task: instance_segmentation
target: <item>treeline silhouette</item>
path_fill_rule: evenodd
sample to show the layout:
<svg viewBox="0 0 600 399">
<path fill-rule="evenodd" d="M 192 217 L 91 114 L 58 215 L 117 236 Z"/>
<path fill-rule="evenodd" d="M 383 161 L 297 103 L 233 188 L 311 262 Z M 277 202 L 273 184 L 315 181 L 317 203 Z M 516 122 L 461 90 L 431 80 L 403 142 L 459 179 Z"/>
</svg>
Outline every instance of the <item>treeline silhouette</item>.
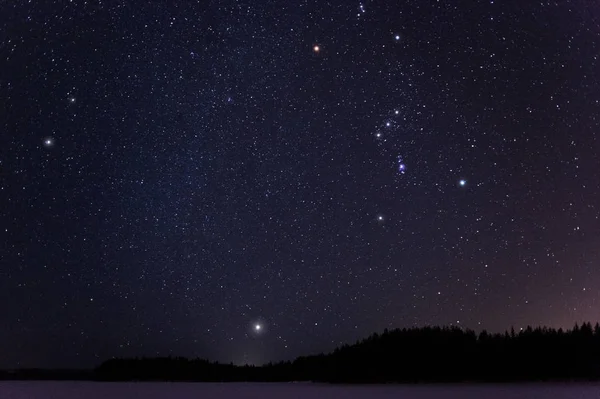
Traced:
<svg viewBox="0 0 600 399">
<path fill-rule="evenodd" d="M 293 361 L 257 366 L 236 366 L 232 364 L 222 364 L 200 359 L 191 360 L 179 357 L 157 358 L 112 359 L 89 371 L 20 370 L 0 373 L 0 379 L 84 379 L 107 381 L 267 381 L 275 382 L 290 381 L 308 381 L 338 383 L 406 383 L 429 382 L 502 382 L 600 380 L 600 325 L 585 323 L 570 330 L 528 327 L 518 332 L 513 330 L 500 334 L 479 333 L 454 327 L 434 327 L 388 330 L 371 336 L 352 345 L 345 345 L 328 354 L 300 357 Z"/>
<path fill-rule="evenodd" d="M 96 378 L 103 380 L 160 380 L 183 381 L 312 381 L 340 383 L 443 382 L 489 382 L 583 380 L 600 380 L 600 325 L 585 323 L 570 330 L 528 327 L 516 333 L 513 329 L 503 334 L 490 334 L 484 331 L 479 334 L 455 327 L 433 327 L 387 330 L 380 334 L 375 334 L 353 345 L 344 345 L 331 353 L 298 358 L 291 362 L 281 362 L 260 367 L 227 365 L 197 359 L 173 358 L 111 359 L 101 364 L 95 371 Z"/>
</svg>

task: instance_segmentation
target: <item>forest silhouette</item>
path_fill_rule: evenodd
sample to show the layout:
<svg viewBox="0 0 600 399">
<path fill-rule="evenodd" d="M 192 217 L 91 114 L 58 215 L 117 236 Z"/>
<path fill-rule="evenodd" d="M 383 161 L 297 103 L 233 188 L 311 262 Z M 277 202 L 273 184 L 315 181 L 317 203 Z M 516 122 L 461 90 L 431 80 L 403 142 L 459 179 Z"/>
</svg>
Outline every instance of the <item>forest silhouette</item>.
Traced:
<svg viewBox="0 0 600 399">
<path fill-rule="evenodd" d="M 23 370 L 0 373 L 0 379 L 88 379 L 107 381 L 278 381 L 306 381 L 340 383 L 412 383 L 453 382 L 504 382 L 600 380 L 600 325 L 585 323 L 570 330 L 528 327 L 517 332 L 513 330 L 501 334 L 477 333 L 456 327 L 430 327 L 392 330 L 374 334 L 352 345 L 345 345 L 328 354 L 300 357 L 292 361 L 272 363 L 262 366 L 240 366 L 212 362 L 201 359 L 188 359 L 180 357 L 120 359 L 109 359 L 90 372 L 78 372 L 37 370 Z"/>
</svg>

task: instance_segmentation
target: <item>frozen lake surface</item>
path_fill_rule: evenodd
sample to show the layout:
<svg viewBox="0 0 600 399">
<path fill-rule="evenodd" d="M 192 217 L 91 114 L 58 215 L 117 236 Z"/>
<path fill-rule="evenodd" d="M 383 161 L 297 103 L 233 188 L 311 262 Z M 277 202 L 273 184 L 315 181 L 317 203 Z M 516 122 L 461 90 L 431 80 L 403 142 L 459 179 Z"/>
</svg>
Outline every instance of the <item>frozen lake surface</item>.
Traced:
<svg viewBox="0 0 600 399">
<path fill-rule="evenodd" d="M 417 386 L 385 385 L 357 386 L 312 384 L 304 383 L 144 383 L 48 382 L 0 382 L 0 399 L 98 399 L 102 398 L 121 399 L 129 398 L 152 399 L 248 398 L 265 399 L 277 398 L 290 399 L 322 398 L 331 399 L 337 398 L 354 399 L 360 398 L 377 399 L 397 398 L 418 399 L 523 399 L 527 398 L 544 399 L 600 399 L 600 384 L 533 384 L 511 385 L 428 385 Z"/>
</svg>

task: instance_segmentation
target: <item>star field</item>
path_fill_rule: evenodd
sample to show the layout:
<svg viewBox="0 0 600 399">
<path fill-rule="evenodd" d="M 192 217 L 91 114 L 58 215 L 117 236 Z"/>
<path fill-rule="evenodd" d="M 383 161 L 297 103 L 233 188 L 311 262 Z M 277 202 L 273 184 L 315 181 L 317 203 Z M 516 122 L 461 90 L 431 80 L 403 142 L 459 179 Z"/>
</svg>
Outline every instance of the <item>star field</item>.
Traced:
<svg viewBox="0 0 600 399">
<path fill-rule="evenodd" d="M 600 6 L 588 0 L 546 2 L 500 1 L 266 1 L 218 0 L 191 2 L 73 1 L 14 2 L 0 3 L 0 250 L 0 367 L 91 367 L 112 356 L 197 356 L 227 362 L 260 364 L 328 350 L 386 328 L 447 324 L 497 331 L 530 324 L 569 327 L 576 321 L 599 321 L 600 292 L 600 141 Z"/>
</svg>

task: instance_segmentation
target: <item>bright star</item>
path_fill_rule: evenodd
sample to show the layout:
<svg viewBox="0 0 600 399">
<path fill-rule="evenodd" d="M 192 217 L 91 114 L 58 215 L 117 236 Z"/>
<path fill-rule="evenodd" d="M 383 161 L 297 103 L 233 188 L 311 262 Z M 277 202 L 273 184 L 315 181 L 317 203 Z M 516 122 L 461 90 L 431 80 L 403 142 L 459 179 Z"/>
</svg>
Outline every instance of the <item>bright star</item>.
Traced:
<svg viewBox="0 0 600 399">
<path fill-rule="evenodd" d="M 72 104 L 76 102 L 76 98 L 72 96 L 71 95 L 68 99 L 69 103 L 71 103 Z"/>
<path fill-rule="evenodd" d="M 258 337 L 263 335 L 267 333 L 268 329 L 266 323 L 261 319 L 255 319 L 249 326 L 249 331 L 253 337 Z"/>
<path fill-rule="evenodd" d="M 383 215 L 378 215 L 377 217 L 377 221 L 379 222 L 383 222 L 385 219 Z"/>
<path fill-rule="evenodd" d="M 401 37 L 399 36 L 401 35 L 395 35 L 394 39 L 397 41 L 399 41 Z"/>
<path fill-rule="evenodd" d="M 459 186 L 464 187 L 466 186 L 467 182 L 465 179 L 462 179 L 458 181 L 459 185 Z"/>
<path fill-rule="evenodd" d="M 53 138 L 51 137 L 47 137 L 43 140 L 43 144 L 46 148 L 50 148 L 53 147 L 55 142 Z"/>
<path fill-rule="evenodd" d="M 316 53 L 320 52 L 320 47 L 319 45 L 316 45 L 313 47 L 313 51 Z"/>
</svg>

